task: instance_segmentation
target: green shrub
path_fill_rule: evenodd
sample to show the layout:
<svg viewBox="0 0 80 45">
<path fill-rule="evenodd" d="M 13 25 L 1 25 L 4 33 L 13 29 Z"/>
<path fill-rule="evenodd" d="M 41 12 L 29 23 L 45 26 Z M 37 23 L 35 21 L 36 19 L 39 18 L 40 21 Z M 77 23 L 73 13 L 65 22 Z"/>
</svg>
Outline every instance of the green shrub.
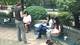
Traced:
<svg viewBox="0 0 80 45">
<path fill-rule="evenodd" d="M 59 16 L 60 14 L 59 18 L 60 17 L 61 24 L 62 23 L 66 25 L 71 25 L 71 21 L 70 23 L 71 19 L 71 14 L 68 12 L 60 12 Z"/>
<path fill-rule="evenodd" d="M 26 11 L 31 15 L 33 20 L 45 19 L 44 18 L 46 17 L 46 13 L 47 13 L 45 9 L 46 8 L 44 8 L 40 6 L 29 6 L 31 7 L 27 7 L 24 11 Z"/>
</svg>

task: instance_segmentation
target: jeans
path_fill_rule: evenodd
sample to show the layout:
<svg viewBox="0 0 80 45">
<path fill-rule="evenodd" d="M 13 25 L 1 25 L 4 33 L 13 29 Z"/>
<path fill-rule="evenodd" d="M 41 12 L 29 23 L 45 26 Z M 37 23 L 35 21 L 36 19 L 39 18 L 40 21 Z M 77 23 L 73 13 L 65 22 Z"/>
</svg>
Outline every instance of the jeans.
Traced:
<svg viewBox="0 0 80 45">
<path fill-rule="evenodd" d="M 24 25 L 22 21 L 15 20 L 16 25 L 17 29 L 17 35 L 19 42 L 21 40 L 26 41 L 26 37 Z"/>
</svg>

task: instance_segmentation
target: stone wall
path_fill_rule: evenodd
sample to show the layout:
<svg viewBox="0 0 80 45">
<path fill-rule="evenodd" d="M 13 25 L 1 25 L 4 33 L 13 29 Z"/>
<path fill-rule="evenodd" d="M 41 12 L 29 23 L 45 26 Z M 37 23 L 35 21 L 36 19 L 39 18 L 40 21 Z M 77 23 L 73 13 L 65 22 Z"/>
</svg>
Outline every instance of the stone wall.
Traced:
<svg viewBox="0 0 80 45">
<path fill-rule="evenodd" d="M 74 45 L 80 45 L 80 30 L 75 29 L 71 27 L 63 25 L 63 31 L 64 35 L 67 35 L 68 37 L 69 38 L 77 44 Z M 46 20 L 35 20 L 34 23 L 35 24 L 39 23 L 46 22 Z"/>
<path fill-rule="evenodd" d="M 32 20 L 32 25 L 39 23 L 46 22 L 48 21 L 46 20 L 34 20 L 33 22 Z"/>
<path fill-rule="evenodd" d="M 63 32 L 67 34 L 69 38 L 73 39 L 72 40 L 76 42 L 76 45 L 80 45 L 80 30 L 75 29 L 71 27 L 66 26 L 62 26 L 64 27 L 64 31 Z"/>
</svg>

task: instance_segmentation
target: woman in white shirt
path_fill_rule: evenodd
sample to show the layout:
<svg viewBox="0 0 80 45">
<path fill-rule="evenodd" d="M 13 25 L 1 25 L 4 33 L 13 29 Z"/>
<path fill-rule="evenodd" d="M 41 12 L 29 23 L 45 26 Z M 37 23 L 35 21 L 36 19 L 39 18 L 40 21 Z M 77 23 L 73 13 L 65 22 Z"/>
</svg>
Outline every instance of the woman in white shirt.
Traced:
<svg viewBox="0 0 80 45">
<path fill-rule="evenodd" d="M 53 19 L 52 21 L 52 18 L 49 22 L 49 27 L 51 28 L 47 29 L 47 34 L 46 32 L 47 36 L 47 39 L 51 40 L 51 36 L 55 36 L 55 37 L 59 35 L 61 31 L 60 25 L 59 21 Z M 56 23 L 56 21 L 57 21 L 57 22 Z"/>
<path fill-rule="evenodd" d="M 54 27 L 55 28 L 51 29 L 51 35 L 54 36 L 58 36 L 61 30 L 60 25 L 59 25 L 55 23 L 54 22 Z"/>
<path fill-rule="evenodd" d="M 48 26 L 49 29 L 52 28 L 52 25 L 55 25 L 53 24 L 57 22 L 54 20 L 54 17 L 50 17 L 52 18 L 48 19 L 47 23 L 48 22 L 47 28 Z"/>
<path fill-rule="evenodd" d="M 51 33 L 52 25 L 53 27 L 55 22 L 54 17 L 51 17 L 51 18 L 48 22 L 47 28 L 48 27 L 46 34 L 47 35 L 47 39 L 50 40 L 51 38 Z"/>
<path fill-rule="evenodd" d="M 28 14 L 28 12 L 24 12 L 23 16 L 24 14 L 23 21 L 25 26 L 25 30 L 26 29 L 28 30 L 26 31 L 27 33 L 30 29 L 31 19 L 31 15 Z"/>
</svg>

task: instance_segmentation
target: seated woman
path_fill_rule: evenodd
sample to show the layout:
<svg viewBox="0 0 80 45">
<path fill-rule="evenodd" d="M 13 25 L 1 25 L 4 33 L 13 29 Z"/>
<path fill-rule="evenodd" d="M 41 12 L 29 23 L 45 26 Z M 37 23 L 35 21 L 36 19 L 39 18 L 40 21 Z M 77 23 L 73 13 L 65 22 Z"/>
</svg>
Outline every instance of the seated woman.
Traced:
<svg viewBox="0 0 80 45">
<path fill-rule="evenodd" d="M 59 25 L 55 23 L 54 24 L 53 28 L 49 29 L 47 29 L 46 36 L 47 34 L 47 39 L 50 40 L 51 40 L 51 36 L 56 36 L 54 37 L 59 36 L 60 32 L 61 32 L 60 25 Z"/>
<path fill-rule="evenodd" d="M 54 36 L 58 36 L 60 33 L 61 32 L 60 25 L 56 23 L 54 23 L 54 26 L 52 30 L 51 28 L 51 35 Z"/>
</svg>

